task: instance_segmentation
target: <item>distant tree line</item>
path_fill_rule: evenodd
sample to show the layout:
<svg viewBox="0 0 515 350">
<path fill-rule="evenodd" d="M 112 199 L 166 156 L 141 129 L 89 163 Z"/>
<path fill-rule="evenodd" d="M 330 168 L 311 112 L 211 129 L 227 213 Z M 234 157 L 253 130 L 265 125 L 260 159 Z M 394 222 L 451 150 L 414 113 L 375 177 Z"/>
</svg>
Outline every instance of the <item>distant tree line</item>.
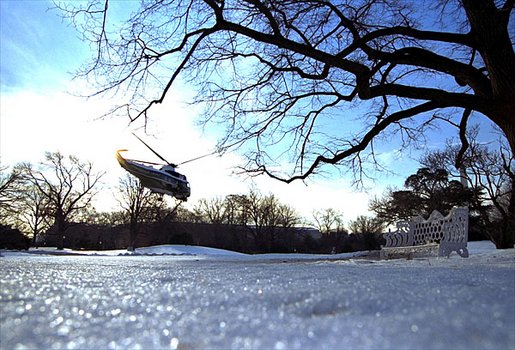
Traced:
<svg viewBox="0 0 515 350">
<path fill-rule="evenodd" d="M 121 178 L 114 194 L 119 203 L 119 211 L 97 213 L 92 204 L 93 197 L 101 190 L 102 172 L 95 171 L 91 162 L 84 162 L 73 156 L 66 157 L 58 152 L 47 152 L 43 161 L 35 165 L 28 163 L 17 164 L 10 172 L 5 167 L 0 169 L 0 247 L 6 248 L 35 246 L 47 234 L 53 234 L 53 243 L 60 249 L 71 245 L 75 248 L 98 248 L 102 249 L 123 248 L 133 249 L 143 242 L 196 244 L 193 235 L 203 236 L 197 232 L 201 226 L 211 237 L 206 242 L 215 247 L 250 252 L 301 252 L 337 253 L 350 251 L 379 249 L 382 242 L 382 233 L 395 222 L 419 215 L 426 217 L 435 209 L 445 214 L 454 206 L 468 206 L 470 210 L 470 239 L 491 239 L 499 248 L 507 245 L 503 231 L 506 223 L 511 184 L 514 177 L 512 162 L 503 149 L 492 151 L 485 145 L 472 143 L 465 154 L 461 154 L 463 168 L 456 170 L 453 161 L 461 149 L 449 143 L 445 149 L 425 154 L 420 161 L 421 167 L 416 173 L 407 177 L 403 189 L 390 188 L 382 197 L 371 200 L 370 209 L 376 217 L 360 216 L 345 226 L 343 214 L 332 208 L 316 210 L 309 219 L 300 217 L 293 207 L 283 203 L 273 194 L 263 194 L 253 188 L 246 194 L 230 194 L 224 197 L 202 199 L 190 210 L 181 205 L 180 201 L 169 201 L 145 188 L 134 178 L 129 175 Z M 89 236 L 95 227 L 98 232 L 93 234 L 95 243 L 79 237 L 69 238 L 81 234 L 78 224 L 89 225 Z M 127 236 L 122 240 L 109 232 Z M 159 234 L 159 230 L 165 231 L 166 235 Z M 161 238 L 152 239 L 151 235 Z"/>
<path fill-rule="evenodd" d="M 191 233 L 201 226 L 211 237 L 209 241 L 212 246 L 249 252 L 338 252 L 369 248 L 378 249 L 380 240 L 368 246 L 359 243 L 366 240 L 359 238 L 366 233 L 362 228 L 356 230 L 353 235 L 343 228 L 343 215 L 332 209 L 314 212 L 312 220 L 301 218 L 291 206 L 283 203 L 273 194 L 264 195 L 254 189 L 245 194 L 230 194 L 223 198 L 202 199 L 190 210 L 183 207 L 180 201 L 175 201 L 171 204 L 161 196 L 145 188 L 132 176 L 128 175 L 120 179 L 115 195 L 119 203 L 120 210 L 109 212 L 97 212 L 92 205 L 93 198 L 101 189 L 101 180 L 104 173 L 95 171 L 92 163 L 80 161 L 77 157 L 47 152 L 43 161 L 37 164 L 23 163 L 17 165 L 9 172 L 3 167 L 0 176 L 0 231 L 2 246 L 6 248 L 37 246 L 43 242 L 49 242 L 61 249 L 65 247 L 103 249 L 124 248 L 133 249 L 141 242 L 196 244 Z M 358 227 L 359 219 L 348 227 Z M 379 234 L 381 230 L 375 230 L 373 234 Z M 117 232 L 118 237 L 108 232 Z M 158 231 L 166 232 L 165 237 Z"/>
</svg>

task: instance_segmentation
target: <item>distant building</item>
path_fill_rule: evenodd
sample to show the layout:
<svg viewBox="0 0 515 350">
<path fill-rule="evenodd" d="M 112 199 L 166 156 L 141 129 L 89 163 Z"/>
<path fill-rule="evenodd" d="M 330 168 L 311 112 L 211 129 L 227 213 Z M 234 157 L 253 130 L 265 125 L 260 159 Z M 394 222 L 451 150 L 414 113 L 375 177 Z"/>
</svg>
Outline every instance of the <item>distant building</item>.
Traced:
<svg viewBox="0 0 515 350">
<path fill-rule="evenodd" d="M 262 247 L 257 247 L 252 226 L 179 222 L 169 222 L 167 223 L 142 223 L 135 243 L 135 247 L 169 244 L 184 244 L 211 247 L 249 253 L 262 252 Z M 125 224 L 114 226 L 79 223 L 71 223 L 66 231 L 64 239 L 64 246 L 68 248 L 89 250 L 126 249 L 129 245 L 129 226 Z M 277 227 L 273 228 L 274 234 L 267 247 L 268 251 L 275 252 L 290 252 L 305 251 L 305 240 L 317 240 L 321 238 L 320 232 L 316 229 L 309 227 L 296 227 L 288 228 Z M 56 246 L 59 241 L 55 227 L 51 227 L 47 232 L 38 236 L 36 243 L 39 246 Z"/>
<path fill-rule="evenodd" d="M 76 249 L 88 249 L 95 250 L 116 249 L 123 244 L 123 238 L 125 234 L 123 225 L 114 226 L 80 223 L 70 223 L 66 231 L 64 238 L 64 247 Z M 55 226 L 52 226 L 44 233 L 37 236 L 36 241 L 36 246 L 58 246 L 59 238 Z"/>
</svg>

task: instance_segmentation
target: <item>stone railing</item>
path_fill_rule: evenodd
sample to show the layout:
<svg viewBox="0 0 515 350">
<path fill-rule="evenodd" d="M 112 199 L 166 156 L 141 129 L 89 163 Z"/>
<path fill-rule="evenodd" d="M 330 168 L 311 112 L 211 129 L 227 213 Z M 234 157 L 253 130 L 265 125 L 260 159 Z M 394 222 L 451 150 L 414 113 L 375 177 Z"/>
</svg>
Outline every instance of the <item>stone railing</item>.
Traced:
<svg viewBox="0 0 515 350">
<path fill-rule="evenodd" d="M 468 241 L 468 208 L 464 207 L 454 207 L 447 216 L 444 216 L 437 211 L 433 211 L 429 218 L 426 220 L 418 216 L 409 221 L 402 221 L 397 223 L 397 230 L 383 235 L 387 243 L 382 247 L 381 254 L 381 258 L 387 258 L 393 254 L 398 254 L 416 252 L 416 250 L 429 250 L 433 248 L 438 248 L 438 256 L 448 256 L 455 250 L 461 257 L 468 257 L 467 243 Z"/>
</svg>

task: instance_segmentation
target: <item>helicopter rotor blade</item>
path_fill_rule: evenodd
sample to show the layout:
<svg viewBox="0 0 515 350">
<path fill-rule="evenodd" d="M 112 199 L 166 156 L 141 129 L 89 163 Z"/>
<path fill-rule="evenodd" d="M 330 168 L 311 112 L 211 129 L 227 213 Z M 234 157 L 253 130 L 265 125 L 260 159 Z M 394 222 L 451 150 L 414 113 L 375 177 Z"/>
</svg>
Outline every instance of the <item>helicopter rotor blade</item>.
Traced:
<svg viewBox="0 0 515 350">
<path fill-rule="evenodd" d="M 176 165 L 168 161 L 158 153 L 145 142 L 139 137 L 134 133 L 131 133 L 141 142 L 150 150 L 159 158 L 163 161 L 169 165 L 173 166 L 171 167 L 176 167 Z"/>
<path fill-rule="evenodd" d="M 196 161 L 203 158 L 211 156 L 220 152 L 216 151 L 215 151 L 213 152 L 196 157 L 179 163 L 176 165 L 178 166 L 195 161 Z"/>
</svg>

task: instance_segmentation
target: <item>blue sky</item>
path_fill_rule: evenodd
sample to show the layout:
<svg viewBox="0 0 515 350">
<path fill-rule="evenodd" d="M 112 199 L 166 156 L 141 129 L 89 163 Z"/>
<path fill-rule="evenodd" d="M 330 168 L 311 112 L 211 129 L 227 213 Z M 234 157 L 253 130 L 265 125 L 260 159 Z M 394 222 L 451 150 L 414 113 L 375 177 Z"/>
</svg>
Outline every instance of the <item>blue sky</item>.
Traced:
<svg viewBox="0 0 515 350">
<path fill-rule="evenodd" d="M 86 62 L 89 55 L 89 47 L 79 39 L 77 32 L 51 8 L 52 2 L 42 0 L 0 1 L 1 46 L 0 67 L 1 108 L 0 119 L 0 166 L 10 166 L 23 161 L 38 162 L 42 160 L 45 151 L 60 151 L 65 154 L 73 154 L 84 160 L 91 160 L 99 170 L 105 170 L 104 187 L 95 205 L 100 210 L 109 210 L 117 206 L 112 194 L 120 177 L 126 175 L 114 159 L 114 150 L 121 148 L 127 148 L 139 157 L 151 156 L 130 133 L 135 130 L 142 136 L 141 125 L 128 125 L 127 120 L 117 119 L 97 120 L 109 107 L 111 101 L 99 100 L 88 100 L 73 96 L 70 92 L 80 92 L 83 83 L 72 79 L 73 73 Z M 357 192 L 350 187 L 348 178 L 322 178 L 308 181 L 309 186 L 299 182 L 291 185 L 286 185 L 264 177 L 252 180 L 234 175 L 234 168 L 244 162 L 238 154 L 229 153 L 221 157 L 210 157 L 187 165 L 181 170 L 187 175 L 192 187 L 192 198 L 187 204 L 191 207 L 199 198 L 208 198 L 236 193 L 246 193 L 251 186 L 256 187 L 265 194 L 274 192 L 284 203 L 294 206 L 304 217 L 309 218 L 313 210 L 333 207 L 343 212 L 346 219 L 350 220 L 367 211 L 368 193 Z M 212 151 L 216 144 L 215 136 L 203 133 L 196 125 L 197 111 L 184 105 L 177 90 L 172 98 L 164 105 L 155 108 L 148 131 L 147 141 L 167 157 L 176 162 L 189 159 Z M 180 116 L 171 126 L 168 117 L 171 113 Z"/>
<path fill-rule="evenodd" d="M 39 162 L 45 151 L 59 151 L 92 161 L 100 169 L 108 172 L 104 179 L 105 187 L 96 206 L 102 211 L 117 206 L 112 200 L 112 192 L 123 172 L 116 162 L 113 154 L 116 149 L 128 148 L 143 157 L 149 157 L 148 153 L 130 134 L 142 125 L 128 125 L 125 119 L 98 119 L 114 102 L 109 100 L 88 100 L 73 96 L 70 92 L 81 92 L 88 88 L 83 82 L 73 79 L 73 73 L 86 62 L 90 54 L 89 45 L 81 41 L 75 29 L 54 10 L 49 10 L 53 3 L 43 0 L 0 0 L 0 72 L 1 106 L 0 123 L 0 166 L 11 166 L 22 161 Z M 264 193 L 273 192 L 285 203 L 296 207 L 303 216 L 308 217 L 313 210 L 332 207 L 343 212 L 347 220 L 353 219 L 358 215 L 367 213 L 368 200 L 375 195 L 381 195 L 387 186 L 400 186 L 406 176 L 417 171 L 417 154 L 404 153 L 400 160 L 396 156 L 395 142 L 390 142 L 383 146 L 378 156 L 389 169 L 402 175 L 394 176 L 377 174 L 377 181 L 366 182 L 368 190 L 360 192 L 351 187 L 351 177 L 335 175 L 310 179 L 307 186 L 301 182 L 288 185 L 262 177 L 253 181 L 233 175 L 234 167 L 245 162 L 238 154 L 230 153 L 221 158 L 211 157 L 189 164 L 181 170 L 187 175 L 192 187 L 191 206 L 197 199 L 246 192 L 250 186 L 256 186 Z M 203 133 L 195 124 L 199 111 L 185 105 L 182 98 L 189 93 L 176 90 L 167 102 L 153 110 L 147 141 L 173 162 L 178 162 L 211 152 L 216 144 L 215 133 Z M 440 138 L 432 146 L 443 145 L 445 129 L 432 134 Z M 170 114 L 177 116 L 171 124 Z"/>
<path fill-rule="evenodd" d="M 0 0 L 0 14 L 2 49 L 0 53 L 1 57 L 1 83 L 2 93 L 9 93 L 21 90 L 28 90 L 39 91 L 45 89 L 61 89 L 64 81 L 70 78 L 69 73 L 78 68 L 83 58 L 87 57 L 87 48 L 77 38 L 77 33 L 59 17 L 57 12 L 48 10 L 52 5 L 51 1 L 38 0 L 34 1 L 20 0 Z"/>
</svg>

